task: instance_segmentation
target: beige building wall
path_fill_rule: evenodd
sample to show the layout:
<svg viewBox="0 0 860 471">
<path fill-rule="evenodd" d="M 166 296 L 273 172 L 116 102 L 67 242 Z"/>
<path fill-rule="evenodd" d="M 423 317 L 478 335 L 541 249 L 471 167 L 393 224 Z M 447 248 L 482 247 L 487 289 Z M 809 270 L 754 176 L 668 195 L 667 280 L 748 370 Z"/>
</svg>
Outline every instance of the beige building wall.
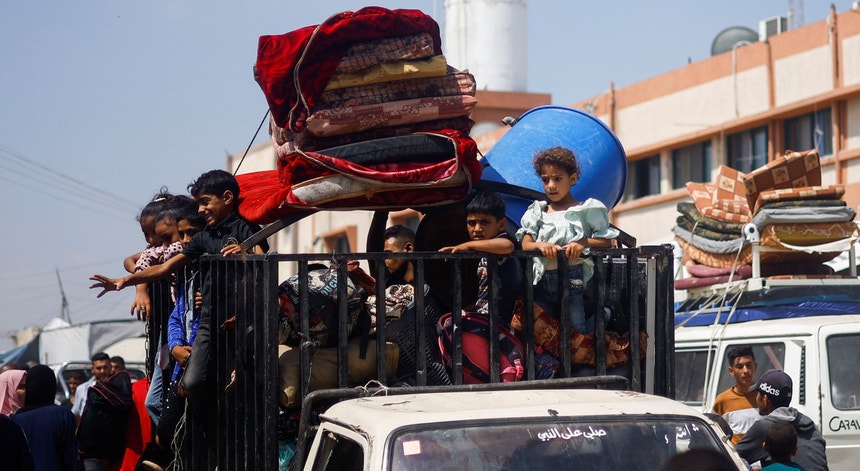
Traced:
<svg viewBox="0 0 860 471">
<path fill-rule="evenodd" d="M 640 243 L 663 240 L 670 236 L 677 213 L 674 206 L 681 201 L 690 201 L 686 189 L 672 189 L 672 151 L 689 145 L 711 141 L 711 176 L 715 175 L 719 166 L 727 161 L 726 147 L 727 137 L 740 132 L 764 126 L 768 128 L 768 157 L 770 161 L 785 150 L 784 121 L 830 107 L 833 125 L 833 155 L 822 156 L 822 176 L 824 184 L 842 184 L 846 186 L 846 202 L 856 208 L 860 203 L 860 17 L 855 10 L 838 14 L 833 11 L 831 18 L 711 57 L 619 89 L 611 88 L 607 93 L 585 99 L 571 106 L 591 112 L 613 129 L 624 147 L 631 162 L 656 155 L 660 156 L 661 171 L 660 194 L 626 201 L 613 208 L 611 215 L 614 223 L 638 239 Z"/>
</svg>

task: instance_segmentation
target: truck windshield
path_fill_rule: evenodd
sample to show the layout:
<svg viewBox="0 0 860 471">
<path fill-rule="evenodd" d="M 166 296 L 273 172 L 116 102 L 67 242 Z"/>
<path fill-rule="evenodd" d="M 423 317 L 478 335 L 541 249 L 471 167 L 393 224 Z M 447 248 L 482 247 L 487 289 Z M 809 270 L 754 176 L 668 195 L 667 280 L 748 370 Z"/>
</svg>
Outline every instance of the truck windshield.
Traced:
<svg viewBox="0 0 860 471">
<path fill-rule="evenodd" d="M 544 469 L 551 470 L 566 469 L 589 470 L 621 469 L 628 470 L 657 470 L 673 455 L 691 448 L 704 448 L 722 451 L 719 440 L 708 425 L 693 418 L 665 418 L 625 416 L 622 421 L 617 419 L 578 421 L 538 421 L 523 423 L 488 423 L 407 431 L 397 436 L 391 449 L 390 470 L 503 470 L 508 471 Z"/>
</svg>

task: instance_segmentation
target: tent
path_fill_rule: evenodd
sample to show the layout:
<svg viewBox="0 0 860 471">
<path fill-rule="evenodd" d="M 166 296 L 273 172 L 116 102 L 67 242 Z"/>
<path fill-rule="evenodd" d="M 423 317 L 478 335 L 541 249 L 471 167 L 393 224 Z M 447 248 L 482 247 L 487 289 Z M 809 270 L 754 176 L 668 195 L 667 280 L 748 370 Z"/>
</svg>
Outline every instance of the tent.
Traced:
<svg viewBox="0 0 860 471">
<path fill-rule="evenodd" d="M 57 364 L 67 361 L 88 361 L 93 353 L 103 351 L 125 339 L 141 337 L 145 332 L 145 324 L 135 319 L 96 321 L 73 325 L 59 318 L 54 318 L 45 325 L 38 336 L 30 342 L 0 354 L 0 364 L 11 362 L 19 363 L 36 362 L 43 364 Z M 126 360 L 133 361 L 138 357 L 131 356 Z M 141 351 L 140 356 L 145 356 L 145 352 Z"/>
</svg>

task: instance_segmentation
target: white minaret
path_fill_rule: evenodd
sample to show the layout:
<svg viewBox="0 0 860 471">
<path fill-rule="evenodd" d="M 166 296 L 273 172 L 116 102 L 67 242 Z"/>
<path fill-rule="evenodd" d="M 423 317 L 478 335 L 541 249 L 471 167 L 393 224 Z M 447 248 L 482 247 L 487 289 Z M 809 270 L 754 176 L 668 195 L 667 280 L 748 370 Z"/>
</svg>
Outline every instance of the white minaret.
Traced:
<svg viewBox="0 0 860 471">
<path fill-rule="evenodd" d="M 445 40 L 443 51 L 449 64 L 459 69 L 468 69 L 475 77 L 479 90 L 527 92 L 527 24 L 525 0 L 445 0 Z"/>
</svg>

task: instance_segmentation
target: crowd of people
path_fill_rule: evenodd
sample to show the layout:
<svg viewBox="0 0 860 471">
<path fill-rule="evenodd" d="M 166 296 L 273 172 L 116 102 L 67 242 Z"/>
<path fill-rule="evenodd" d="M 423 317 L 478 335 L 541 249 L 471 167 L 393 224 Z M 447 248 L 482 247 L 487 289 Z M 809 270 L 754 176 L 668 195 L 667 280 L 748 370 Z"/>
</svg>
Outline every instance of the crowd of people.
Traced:
<svg viewBox="0 0 860 471">
<path fill-rule="evenodd" d="M 133 414 L 133 404 L 137 399 L 132 396 L 133 387 L 122 357 L 111 357 L 102 351 L 92 357 L 91 366 L 92 376 L 88 381 L 82 370 L 73 370 L 68 378 L 71 395 L 66 401 L 57 401 L 57 374 L 50 367 L 40 364 L 29 365 L 5 364 L 0 375 L 0 398 L 3 402 L 0 417 L 0 462 L 4 465 L 3 469 L 22 470 L 71 471 L 119 469 L 124 458 L 136 461 L 133 457 L 142 449 L 143 437 L 147 436 L 146 423 Z M 113 401 L 104 401 L 98 390 L 111 392 Z M 137 382 L 145 389 L 147 384 L 146 379 Z"/>
</svg>

